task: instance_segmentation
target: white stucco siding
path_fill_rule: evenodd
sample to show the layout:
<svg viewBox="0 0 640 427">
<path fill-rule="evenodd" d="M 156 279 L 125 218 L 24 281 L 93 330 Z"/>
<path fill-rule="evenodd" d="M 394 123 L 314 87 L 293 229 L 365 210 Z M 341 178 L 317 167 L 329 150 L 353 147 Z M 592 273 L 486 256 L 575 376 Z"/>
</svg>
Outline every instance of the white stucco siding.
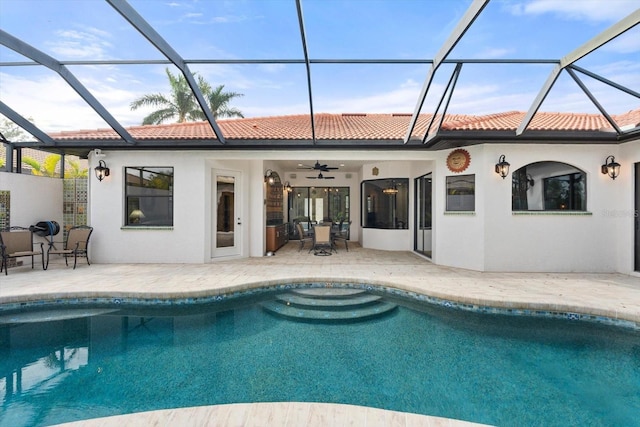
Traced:
<svg viewBox="0 0 640 427">
<path fill-rule="evenodd" d="M 92 174 L 90 181 L 90 222 L 95 228 L 92 249 L 95 262 L 138 262 L 199 263 L 211 261 L 212 207 L 212 171 L 219 169 L 238 171 L 242 174 L 241 188 L 242 256 L 263 256 L 265 241 L 265 188 L 263 177 L 266 167 L 275 170 L 293 186 L 308 186 L 318 182 L 305 179 L 305 171 L 283 169 L 278 162 L 305 155 L 305 159 L 357 159 L 363 163 L 359 171 L 350 175 L 338 170 L 330 185 L 349 186 L 351 198 L 352 240 L 357 240 L 366 248 L 389 250 L 413 250 L 415 194 L 414 178 L 433 171 L 433 261 L 437 264 L 483 271 L 584 272 L 633 272 L 634 235 L 633 172 L 635 163 L 640 161 L 640 141 L 618 145 L 552 144 L 487 144 L 464 147 L 472 155 L 469 167 L 461 173 L 450 172 L 445 163 L 450 150 L 428 151 L 360 152 L 356 151 L 306 152 L 283 151 L 243 152 L 232 151 L 168 152 L 135 151 L 107 152 L 104 159 L 111 170 L 111 176 L 99 183 Z M 587 212 L 512 212 L 512 172 L 525 165 L 544 161 L 562 162 L 584 171 L 587 179 Z M 125 166 L 174 166 L 174 226 L 169 229 L 139 229 L 124 227 L 124 188 L 123 175 Z M 364 179 L 409 178 L 409 230 L 382 230 L 361 228 L 360 184 Z M 446 176 L 475 175 L 475 211 L 462 213 L 446 211 Z M 600 173 L 600 167 L 608 155 L 614 155 L 622 167 L 620 176 L 615 181 Z M 494 165 L 503 153 L 511 165 L 509 174 L 504 180 L 494 172 Z"/>
<path fill-rule="evenodd" d="M 93 176 L 90 183 L 91 191 L 91 222 L 94 227 L 92 247 L 95 261 L 106 263 L 203 263 L 206 233 L 203 229 L 205 222 L 205 188 L 206 184 L 204 160 L 189 152 L 170 152 L 129 151 L 125 152 L 106 152 L 104 159 L 112 174 L 100 183 Z M 174 219 L 172 228 L 144 229 L 145 228 L 124 227 L 124 168 L 137 166 L 160 167 L 174 167 L 174 186 L 173 197 Z M 92 157 L 92 168 L 97 161 Z"/>
<path fill-rule="evenodd" d="M 635 189 L 634 176 L 634 170 L 636 163 L 640 169 L 640 140 L 620 145 L 616 161 L 621 164 L 620 176 L 616 180 L 615 199 L 619 201 L 613 209 L 605 211 L 609 221 L 615 222 L 616 226 L 615 234 L 608 239 L 615 239 L 614 245 L 619 248 L 617 256 L 617 271 L 628 273 L 634 272 L 634 239 L 636 231 L 636 218 L 640 213 L 635 207 L 634 201 L 635 191 L 640 192 L 640 188 Z"/>
<path fill-rule="evenodd" d="M 508 145 L 487 145 L 485 151 L 487 160 L 486 169 L 490 170 L 501 154 L 505 154 L 507 161 L 511 163 L 510 174 L 504 181 L 493 172 L 487 175 L 486 196 L 483 201 L 486 213 L 484 246 L 485 250 L 484 271 L 611 272 L 617 269 L 620 246 L 608 243 L 616 233 L 617 223 L 607 214 L 608 209 L 620 203 L 623 189 L 628 187 L 628 180 L 618 178 L 614 181 L 600 173 L 600 167 L 607 155 L 617 154 L 618 146 L 572 145 L 551 145 L 537 144 L 524 146 Z M 538 212 L 514 213 L 511 209 L 511 173 L 524 165 L 541 161 L 553 161 L 567 163 L 585 172 L 587 179 L 587 212 Z"/>
<path fill-rule="evenodd" d="M 0 172 L 0 190 L 10 191 L 10 226 L 30 227 L 40 221 L 56 221 L 62 229 L 63 223 L 63 180 L 58 178 L 52 178 L 22 174 L 4 172 Z M 61 229 L 59 234 L 53 238 L 57 241 L 63 241 L 63 234 Z M 33 239 L 46 243 L 46 239 L 37 236 Z"/>
<path fill-rule="evenodd" d="M 435 161 L 433 179 L 433 230 L 434 246 L 432 259 L 438 264 L 477 270 L 482 270 L 484 266 L 484 237 L 486 232 L 483 225 L 485 213 L 482 198 L 485 190 L 486 170 L 487 160 L 482 146 L 464 147 L 469 153 L 471 161 L 467 169 L 459 173 L 451 172 L 446 165 L 447 156 L 453 150 L 446 150 L 438 153 L 438 157 Z M 475 175 L 475 210 L 471 212 L 446 212 L 446 176 Z"/>
</svg>

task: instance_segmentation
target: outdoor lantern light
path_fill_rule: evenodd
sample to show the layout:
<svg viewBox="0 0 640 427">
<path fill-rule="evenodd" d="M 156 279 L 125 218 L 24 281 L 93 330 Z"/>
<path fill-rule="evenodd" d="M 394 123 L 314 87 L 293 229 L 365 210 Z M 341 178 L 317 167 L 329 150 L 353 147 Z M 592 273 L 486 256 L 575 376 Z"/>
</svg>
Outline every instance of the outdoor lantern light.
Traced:
<svg viewBox="0 0 640 427">
<path fill-rule="evenodd" d="M 106 177 L 110 175 L 110 170 L 106 165 L 105 161 L 104 160 L 100 160 L 98 165 L 95 169 L 95 173 L 98 180 L 101 181 Z"/>
<path fill-rule="evenodd" d="M 601 165 L 601 170 L 602 174 L 608 174 L 614 181 L 618 175 L 619 177 L 620 167 L 621 165 L 615 161 L 615 158 L 612 154 L 605 159 L 605 164 Z"/>
<path fill-rule="evenodd" d="M 275 180 L 274 175 L 273 177 L 273 172 L 271 169 L 267 169 L 265 172 L 265 181 L 270 185 L 274 184 Z"/>
<path fill-rule="evenodd" d="M 510 164 L 505 160 L 505 155 L 501 155 L 499 158 L 499 162 L 495 165 L 495 172 L 500 175 L 503 179 L 508 175 L 509 171 Z"/>
</svg>

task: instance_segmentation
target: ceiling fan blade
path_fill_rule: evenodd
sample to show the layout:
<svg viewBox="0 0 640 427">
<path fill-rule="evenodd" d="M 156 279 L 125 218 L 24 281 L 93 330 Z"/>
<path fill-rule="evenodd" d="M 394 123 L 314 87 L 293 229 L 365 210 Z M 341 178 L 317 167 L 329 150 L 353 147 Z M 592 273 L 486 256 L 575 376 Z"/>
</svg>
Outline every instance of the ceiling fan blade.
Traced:
<svg viewBox="0 0 640 427">
<path fill-rule="evenodd" d="M 335 177 L 331 176 L 325 176 L 324 179 L 335 179 Z"/>
<path fill-rule="evenodd" d="M 310 179 L 316 179 L 319 177 L 313 176 L 308 176 L 305 178 Z"/>
<path fill-rule="evenodd" d="M 301 165 L 297 167 L 297 169 L 306 170 L 313 170 L 321 172 L 327 172 L 331 170 L 336 170 L 340 168 L 336 167 L 330 167 L 326 164 L 320 164 L 318 160 L 313 166 L 304 164 L 299 164 Z"/>
</svg>

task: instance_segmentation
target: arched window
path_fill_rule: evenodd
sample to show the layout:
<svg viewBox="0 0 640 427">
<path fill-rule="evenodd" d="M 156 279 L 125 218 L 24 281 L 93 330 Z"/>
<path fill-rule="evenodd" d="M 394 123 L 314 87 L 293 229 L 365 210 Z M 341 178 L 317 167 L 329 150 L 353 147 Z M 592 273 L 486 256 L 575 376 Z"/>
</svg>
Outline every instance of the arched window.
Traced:
<svg viewBox="0 0 640 427">
<path fill-rule="evenodd" d="M 586 173 L 566 163 L 550 161 L 543 161 L 529 164 L 513 172 L 512 177 L 512 211 L 586 211 L 587 190 L 586 185 Z"/>
</svg>

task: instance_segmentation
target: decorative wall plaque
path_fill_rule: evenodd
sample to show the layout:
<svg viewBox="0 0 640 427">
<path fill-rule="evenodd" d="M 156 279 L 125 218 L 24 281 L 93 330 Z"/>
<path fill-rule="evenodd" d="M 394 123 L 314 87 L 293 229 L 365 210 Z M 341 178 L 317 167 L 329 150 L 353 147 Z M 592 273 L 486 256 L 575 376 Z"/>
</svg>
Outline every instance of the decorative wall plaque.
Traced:
<svg viewBox="0 0 640 427">
<path fill-rule="evenodd" d="M 470 155 L 467 150 L 461 149 L 456 149 L 449 154 L 447 158 L 446 163 L 448 168 L 451 172 L 458 173 L 466 170 L 469 165 L 471 160 Z"/>
</svg>

